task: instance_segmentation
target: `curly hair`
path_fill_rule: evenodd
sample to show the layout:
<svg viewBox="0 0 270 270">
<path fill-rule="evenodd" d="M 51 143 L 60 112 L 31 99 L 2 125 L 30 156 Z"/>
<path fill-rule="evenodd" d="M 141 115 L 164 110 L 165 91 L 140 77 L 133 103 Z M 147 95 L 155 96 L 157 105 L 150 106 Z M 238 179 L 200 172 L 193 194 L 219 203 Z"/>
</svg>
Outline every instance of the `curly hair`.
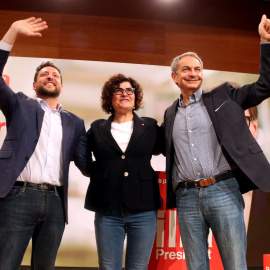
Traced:
<svg viewBox="0 0 270 270">
<path fill-rule="evenodd" d="M 113 114 L 114 110 L 112 106 L 112 98 L 114 94 L 114 92 L 119 86 L 122 82 L 129 82 L 134 89 L 135 87 L 135 93 L 134 91 L 135 97 L 135 105 L 133 110 L 137 110 L 143 106 L 143 101 L 142 103 L 143 97 L 143 93 L 141 85 L 135 80 L 133 78 L 124 76 L 123 74 L 119 74 L 111 76 L 108 80 L 107 80 L 103 86 L 101 96 L 101 106 L 104 112 L 109 114 Z"/>
</svg>

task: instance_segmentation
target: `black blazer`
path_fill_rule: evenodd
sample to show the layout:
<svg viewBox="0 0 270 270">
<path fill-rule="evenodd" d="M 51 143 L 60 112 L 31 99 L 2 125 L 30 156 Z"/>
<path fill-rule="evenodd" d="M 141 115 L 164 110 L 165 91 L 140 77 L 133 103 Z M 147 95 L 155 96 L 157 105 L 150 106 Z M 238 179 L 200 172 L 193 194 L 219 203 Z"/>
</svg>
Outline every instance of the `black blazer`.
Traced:
<svg viewBox="0 0 270 270">
<path fill-rule="evenodd" d="M 37 144 L 39 137 L 43 120 L 44 112 L 39 103 L 35 100 L 27 96 L 21 92 L 15 94 L 6 83 L 2 77 L 3 68 L 9 56 L 9 52 L 0 50 L 0 108 L 6 119 L 7 133 L 0 151 L 0 199 L 6 196 L 22 171 L 25 167 L 29 159 L 33 153 Z M 68 208 L 67 202 L 68 188 L 68 175 L 70 162 L 73 158 L 82 171 L 85 166 L 82 162 L 85 161 L 81 158 L 86 140 L 86 134 L 83 120 L 70 112 L 62 110 L 61 115 L 63 138 L 62 143 L 63 169 L 63 190 L 64 204 L 66 223 L 68 220 L 67 216 Z"/>
<path fill-rule="evenodd" d="M 134 125 L 132 134 L 127 148 L 125 152 L 121 150 L 111 134 L 111 124 L 113 119 L 113 115 L 106 120 L 102 119 L 94 121 L 87 133 L 88 137 L 88 153 L 92 161 L 92 153 L 96 160 L 89 163 L 90 179 L 90 183 L 87 192 L 85 203 L 85 208 L 94 211 L 105 211 L 115 209 L 120 209 L 123 205 L 130 209 L 139 210 L 151 210 L 158 209 L 161 205 L 161 201 L 157 175 L 152 168 L 150 162 L 152 155 L 160 153 L 160 129 L 157 124 L 157 121 L 151 118 L 139 117 L 134 112 Z"/>
<path fill-rule="evenodd" d="M 235 171 L 235 176 L 239 184 L 241 192 L 244 193 L 258 187 L 265 191 L 270 191 L 270 166 L 260 147 L 250 132 L 245 119 L 244 110 L 257 105 L 270 96 L 270 44 L 261 44 L 261 57 L 260 76 L 258 82 L 238 88 L 234 88 L 231 84 L 225 83 L 217 87 L 210 92 L 202 93 L 203 102 L 206 107 L 212 122 L 219 141 L 224 151 L 225 155 L 232 159 L 239 169 Z M 175 200 L 175 195 L 173 191 L 171 174 L 174 158 L 174 150 L 172 140 L 172 132 L 177 108 L 179 100 L 178 99 L 165 111 L 164 122 L 162 126 L 165 130 L 166 142 L 166 164 L 167 186 L 167 208 L 172 208 L 176 207 Z"/>
</svg>

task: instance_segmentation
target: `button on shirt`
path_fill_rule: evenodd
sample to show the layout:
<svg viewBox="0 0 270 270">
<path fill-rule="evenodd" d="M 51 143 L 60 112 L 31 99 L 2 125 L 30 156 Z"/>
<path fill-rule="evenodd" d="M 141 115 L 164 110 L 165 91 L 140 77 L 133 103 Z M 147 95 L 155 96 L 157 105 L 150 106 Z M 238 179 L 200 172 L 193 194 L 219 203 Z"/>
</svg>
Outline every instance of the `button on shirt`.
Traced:
<svg viewBox="0 0 270 270">
<path fill-rule="evenodd" d="M 179 103 L 177 110 L 174 124 L 172 137 L 175 151 L 174 156 L 174 161 L 172 173 L 172 177 L 174 182 L 174 187 L 177 187 L 177 182 L 188 181 L 194 181 L 194 180 L 215 175 L 232 169 L 223 154 L 221 147 L 219 143 L 210 118 L 202 99 L 202 89 L 200 89 L 190 96 L 190 103 L 186 107 L 182 102 L 182 96 L 180 96 Z"/>
<path fill-rule="evenodd" d="M 35 150 L 18 179 L 18 180 L 30 182 L 39 184 L 40 183 L 47 183 L 52 185 L 59 186 L 63 185 L 62 176 L 62 125 L 60 113 L 63 107 L 59 104 L 58 108 L 51 110 L 47 102 L 39 98 L 36 99 L 40 104 L 45 113 L 40 134 Z"/>
</svg>

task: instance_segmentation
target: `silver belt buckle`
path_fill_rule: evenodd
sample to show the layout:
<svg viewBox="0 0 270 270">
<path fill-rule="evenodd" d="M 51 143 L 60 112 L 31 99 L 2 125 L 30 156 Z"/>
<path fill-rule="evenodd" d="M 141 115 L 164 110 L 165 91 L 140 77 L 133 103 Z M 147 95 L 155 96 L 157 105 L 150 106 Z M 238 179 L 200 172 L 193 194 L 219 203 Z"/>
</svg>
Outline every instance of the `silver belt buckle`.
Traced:
<svg viewBox="0 0 270 270">
<path fill-rule="evenodd" d="M 49 188 L 50 187 L 46 184 L 40 184 L 39 187 L 39 189 L 44 190 L 48 190 Z"/>
</svg>

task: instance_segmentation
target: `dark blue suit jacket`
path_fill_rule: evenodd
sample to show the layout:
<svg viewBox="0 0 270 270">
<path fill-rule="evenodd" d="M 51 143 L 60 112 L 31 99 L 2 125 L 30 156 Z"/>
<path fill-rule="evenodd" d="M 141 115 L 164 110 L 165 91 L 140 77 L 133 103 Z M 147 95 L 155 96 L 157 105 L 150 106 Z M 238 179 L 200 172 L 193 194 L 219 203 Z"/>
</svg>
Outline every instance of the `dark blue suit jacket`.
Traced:
<svg viewBox="0 0 270 270">
<path fill-rule="evenodd" d="M 21 92 L 15 94 L 6 83 L 2 77 L 4 67 L 9 56 L 9 52 L 0 50 L 0 108 L 6 118 L 7 133 L 0 151 L 0 198 L 5 197 L 12 187 L 33 153 L 39 138 L 40 133 L 43 120 L 44 112 L 39 103 L 35 100 L 27 96 Z M 84 144 L 86 139 L 86 134 L 83 120 L 68 111 L 62 110 L 61 116 L 63 135 L 62 147 L 63 163 L 63 185 L 64 205 L 66 221 L 68 220 L 67 215 L 68 174 L 70 161 L 74 159 L 77 165 L 83 170 L 84 165 L 80 163 L 84 160 L 80 158 L 81 153 L 80 146 Z"/>
<path fill-rule="evenodd" d="M 235 176 L 239 184 L 241 192 L 244 193 L 258 187 L 265 191 L 270 191 L 270 166 L 260 147 L 250 132 L 245 119 L 244 110 L 257 105 L 270 96 L 270 43 L 265 44 L 261 44 L 261 57 L 260 76 L 257 82 L 240 88 L 234 88 L 230 83 L 225 83 L 217 87 L 210 92 L 202 94 L 203 101 L 206 107 L 212 122 L 219 141 L 224 151 L 225 155 L 237 165 L 239 169 L 235 171 Z M 165 111 L 163 128 L 165 128 L 166 144 L 166 164 L 167 186 L 167 208 L 176 208 L 175 195 L 173 191 L 171 174 L 174 158 L 174 149 L 172 141 L 172 132 L 177 108 L 179 100 L 178 99 Z"/>
</svg>

